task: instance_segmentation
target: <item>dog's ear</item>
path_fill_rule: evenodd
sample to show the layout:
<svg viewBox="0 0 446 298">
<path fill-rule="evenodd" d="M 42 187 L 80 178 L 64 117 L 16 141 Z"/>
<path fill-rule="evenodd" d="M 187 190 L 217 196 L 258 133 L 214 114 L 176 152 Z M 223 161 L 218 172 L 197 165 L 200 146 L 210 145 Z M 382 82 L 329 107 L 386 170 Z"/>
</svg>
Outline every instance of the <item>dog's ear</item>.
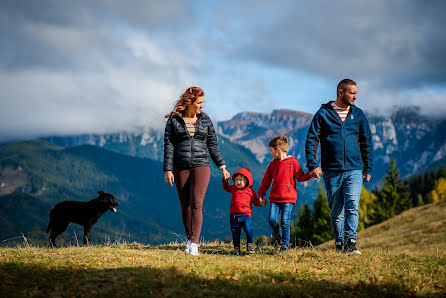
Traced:
<svg viewBox="0 0 446 298">
<path fill-rule="evenodd" d="M 101 190 L 97 192 L 98 194 L 102 196 L 102 195 L 105 193 Z"/>
</svg>

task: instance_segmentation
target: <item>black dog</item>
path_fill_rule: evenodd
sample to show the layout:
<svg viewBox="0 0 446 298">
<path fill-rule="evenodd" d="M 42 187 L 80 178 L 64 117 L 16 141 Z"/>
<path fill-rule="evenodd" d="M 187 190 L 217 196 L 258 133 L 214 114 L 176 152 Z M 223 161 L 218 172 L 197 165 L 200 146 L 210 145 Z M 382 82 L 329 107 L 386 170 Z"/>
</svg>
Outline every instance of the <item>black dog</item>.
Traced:
<svg viewBox="0 0 446 298">
<path fill-rule="evenodd" d="M 76 223 L 84 227 L 83 243 L 88 244 L 91 240 L 91 231 L 93 226 L 105 212 L 109 209 L 114 212 L 116 212 L 116 208 L 119 204 L 113 195 L 102 191 L 98 191 L 99 197 L 98 197 L 87 202 L 71 201 L 64 201 L 57 204 L 50 212 L 50 218 L 47 230 L 47 233 L 51 231 L 49 242 L 51 246 L 57 247 L 55 240 L 57 236 L 64 232 L 70 222 Z"/>
</svg>

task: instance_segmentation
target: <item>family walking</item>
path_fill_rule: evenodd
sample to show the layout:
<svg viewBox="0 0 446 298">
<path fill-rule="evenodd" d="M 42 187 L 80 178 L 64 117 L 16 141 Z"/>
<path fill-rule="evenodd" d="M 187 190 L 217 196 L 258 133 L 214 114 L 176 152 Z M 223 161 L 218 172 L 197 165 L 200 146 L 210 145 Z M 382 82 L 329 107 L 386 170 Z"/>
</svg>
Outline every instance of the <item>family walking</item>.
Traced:
<svg viewBox="0 0 446 298">
<path fill-rule="evenodd" d="M 305 151 L 309 172 L 305 173 L 296 158 L 287 155 L 289 144 L 286 136 L 277 136 L 269 142 L 270 153 L 273 159 L 267 168 L 257 193 L 253 188 L 253 180 L 251 172 L 246 168 L 239 169 L 232 177 L 226 169 L 226 164 L 218 147 L 217 138 L 211 119 L 202 110 L 204 102 L 204 93 L 202 89 L 195 87 L 188 88 L 180 97 L 171 113 L 166 116 L 167 120 L 164 137 L 164 163 L 165 181 L 169 186 L 175 184 L 181 206 L 183 223 L 187 239 L 185 253 L 195 256 L 199 255 L 199 239 L 203 220 L 202 207 L 210 177 L 210 158 L 221 171 L 223 189 L 231 194 L 230 213 L 230 222 L 235 255 L 241 255 L 240 241 L 241 229 L 245 231 L 247 242 L 246 253 L 254 253 L 252 221 L 252 205 L 265 207 L 267 191 L 271 187 L 269 195 L 269 223 L 282 253 L 288 250 L 290 238 L 290 228 L 289 223 L 292 210 L 297 201 L 296 181 L 303 182 L 313 178 L 323 178 L 327 193 L 336 250 L 357 254 L 361 254 L 356 245 L 356 233 L 359 215 L 359 199 L 363 182 L 368 182 L 371 178 L 373 158 L 373 149 L 371 133 L 367 120 L 362 110 L 354 106 L 358 88 L 354 81 L 346 79 L 338 83 L 336 100 L 323 105 L 314 116 L 307 135 Z M 318 166 L 317 152 L 319 144 L 321 148 L 321 167 Z"/>
</svg>

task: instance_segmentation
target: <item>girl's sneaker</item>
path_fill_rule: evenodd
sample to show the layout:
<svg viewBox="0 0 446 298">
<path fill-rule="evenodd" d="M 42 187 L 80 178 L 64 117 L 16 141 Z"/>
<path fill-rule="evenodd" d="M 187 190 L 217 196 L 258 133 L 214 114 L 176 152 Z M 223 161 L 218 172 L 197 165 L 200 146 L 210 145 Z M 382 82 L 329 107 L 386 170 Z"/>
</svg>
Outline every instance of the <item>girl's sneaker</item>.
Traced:
<svg viewBox="0 0 446 298">
<path fill-rule="evenodd" d="M 190 254 L 191 242 L 190 240 L 187 240 L 186 246 L 185 251 L 184 249 L 185 254 Z"/>
<path fill-rule="evenodd" d="M 189 254 L 193 256 L 198 256 L 199 254 L 198 250 L 199 246 L 199 244 L 193 243 L 191 243 L 190 248 Z"/>
<path fill-rule="evenodd" d="M 241 255 L 240 250 L 240 248 L 234 248 L 234 256 L 240 256 Z"/>
</svg>

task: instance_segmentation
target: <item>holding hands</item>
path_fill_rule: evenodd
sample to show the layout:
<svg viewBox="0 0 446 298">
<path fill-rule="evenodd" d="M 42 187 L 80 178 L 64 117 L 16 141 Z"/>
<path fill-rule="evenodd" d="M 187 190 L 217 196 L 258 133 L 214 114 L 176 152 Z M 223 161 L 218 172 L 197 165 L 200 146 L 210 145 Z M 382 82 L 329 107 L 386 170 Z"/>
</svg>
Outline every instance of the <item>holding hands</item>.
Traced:
<svg viewBox="0 0 446 298">
<path fill-rule="evenodd" d="M 322 170 L 321 171 L 320 167 L 318 167 L 309 172 L 309 175 L 313 178 L 321 179 L 319 178 L 321 178 Z"/>
<path fill-rule="evenodd" d="M 221 170 L 223 177 L 227 182 L 229 180 L 231 175 L 230 174 L 226 169 L 225 167 L 222 167 Z"/>
<path fill-rule="evenodd" d="M 259 199 L 260 203 L 260 206 L 265 206 L 267 202 L 265 199 L 260 197 Z"/>
</svg>

